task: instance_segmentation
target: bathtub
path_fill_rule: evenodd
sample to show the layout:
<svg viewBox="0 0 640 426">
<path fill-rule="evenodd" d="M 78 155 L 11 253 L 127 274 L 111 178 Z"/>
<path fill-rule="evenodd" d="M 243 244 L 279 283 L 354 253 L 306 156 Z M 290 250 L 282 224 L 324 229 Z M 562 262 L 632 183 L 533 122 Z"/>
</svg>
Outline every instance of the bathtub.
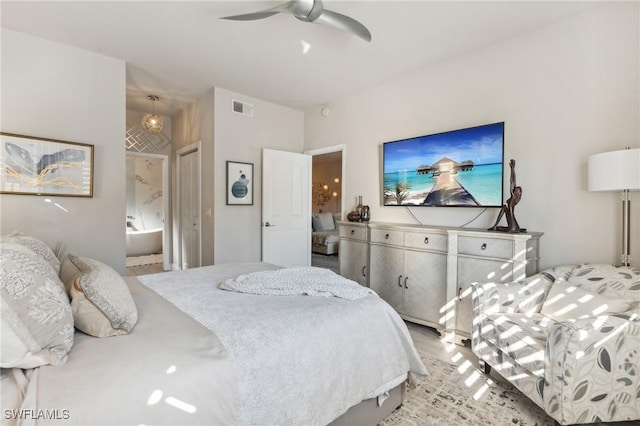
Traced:
<svg viewBox="0 0 640 426">
<path fill-rule="evenodd" d="M 153 254 L 162 252 L 163 229 L 161 228 L 148 230 L 133 230 L 127 227 L 126 236 L 126 251 L 127 257 L 132 256 L 139 256 Z"/>
</svg>

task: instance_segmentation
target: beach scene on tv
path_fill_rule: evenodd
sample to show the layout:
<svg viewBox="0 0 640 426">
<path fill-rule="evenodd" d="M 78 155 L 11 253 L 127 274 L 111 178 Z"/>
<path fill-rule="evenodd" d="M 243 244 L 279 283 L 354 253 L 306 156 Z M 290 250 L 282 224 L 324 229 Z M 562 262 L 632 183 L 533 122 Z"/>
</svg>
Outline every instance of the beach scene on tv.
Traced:
<svg viewBox="0 0 640 426">
<path fill-rule="evenodd" d="M 383 146 L 384 198 L 384 205 L 451 206 L 485 207 L 502 205 L 504 122 L 386 143 Z"/>
</svg>

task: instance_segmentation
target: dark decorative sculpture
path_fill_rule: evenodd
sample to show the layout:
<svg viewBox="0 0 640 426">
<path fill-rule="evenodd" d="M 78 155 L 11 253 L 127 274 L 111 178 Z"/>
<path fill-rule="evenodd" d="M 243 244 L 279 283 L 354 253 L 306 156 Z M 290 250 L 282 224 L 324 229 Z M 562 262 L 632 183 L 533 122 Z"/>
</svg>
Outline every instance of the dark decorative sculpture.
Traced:
<svg viewBox="0 0 640 426">
<path fill-rule="evenodd" d="M 511 159 L 509 163 L 511 169 L 510 180 L 510 190 L 511 196 L 501 208 L 497 219 L 494 225 L 488 230 L 497 231 L 515 233 L 521 232 L 521 229 L 516 219 L 514 211 L 515 207 L 521 199 L 522 195 L 522 188 L 516 185 L 515 164 L 515 160 Z M 507 226 L 498 226 L 503 216 L 506 216 Z"/>
</svg>

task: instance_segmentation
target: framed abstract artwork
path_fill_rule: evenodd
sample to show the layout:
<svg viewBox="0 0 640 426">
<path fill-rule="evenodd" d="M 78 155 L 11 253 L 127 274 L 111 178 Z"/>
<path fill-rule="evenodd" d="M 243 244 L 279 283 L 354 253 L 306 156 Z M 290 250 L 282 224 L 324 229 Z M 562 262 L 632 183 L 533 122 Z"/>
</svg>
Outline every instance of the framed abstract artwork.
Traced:
<svg viewBox="0 0 640 426">
<path fill-rule="evenodd" d="M 93 145 L 0 132 L 0 193 L 7 194 L 86 197 L 93 197 L 94 153 Z"/>
<path fill-rule="evenodd" d="M 253 171 L 254 165 L 250 163 L 227 161 L 227 177 L 226 181 L 227 187 L 226 205 L 253 205 Z"/>
</svg>

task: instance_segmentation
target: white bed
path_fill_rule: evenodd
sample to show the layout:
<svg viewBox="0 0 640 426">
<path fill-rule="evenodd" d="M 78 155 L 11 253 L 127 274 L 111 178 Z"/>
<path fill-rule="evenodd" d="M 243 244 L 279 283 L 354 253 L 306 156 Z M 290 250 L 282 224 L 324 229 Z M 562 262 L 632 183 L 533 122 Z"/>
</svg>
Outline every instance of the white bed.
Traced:
<svg viewBox="0 0 640 426">
<path fill-rule="evenodd" d="M 215 424 L 263 425 L 268 424 L 321 425 L 345 418 L 343 413 L 365 400 L 374 410 L 392 388 L 397 395 L 399 386 L 408 378 L 416 379 L 426 374 L 405 325 L 394 310 L 374 294 L 353 301 L 332 297 L 250 295 L 222 290 L 217 287 L 225 279 L 255 271 L 276 268 L 262 263 L 220 265 L 126 279 L 138 311 L 138 322 L 129 335 L 95 338 L 76 331 L 74 345 L 65 364 L 58 366 L 45 365 L 31 370 L 2 369 L 2 409 L 16 409 L 30 417 L 47 414 L 55 419 L 44 418 L 16 420 L 16 416 L 3 416 L 3 424 Z M 387 413 L 399 404 L 395 399 L 392 407 L 385 407 Z"/>
</svg>

